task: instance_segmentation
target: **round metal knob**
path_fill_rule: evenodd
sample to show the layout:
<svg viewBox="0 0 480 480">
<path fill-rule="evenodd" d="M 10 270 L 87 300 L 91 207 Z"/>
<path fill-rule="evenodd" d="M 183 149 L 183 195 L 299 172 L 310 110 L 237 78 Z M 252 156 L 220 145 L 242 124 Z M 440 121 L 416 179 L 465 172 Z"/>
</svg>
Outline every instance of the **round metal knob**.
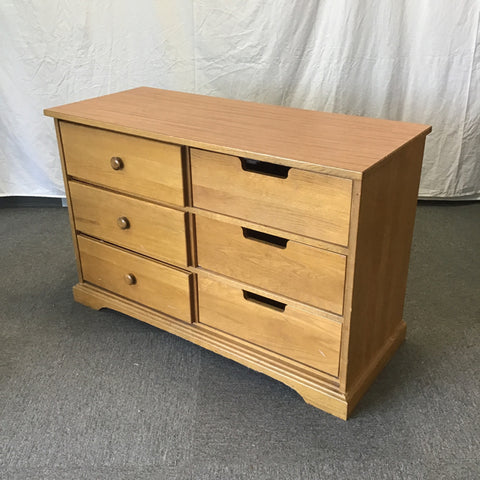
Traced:
<svg viewBox="0 0 480 480">
<path fill-rule="evenodd" d="M 133 285 L 136 284 L 136 278 L 134 274 L 128 273 L 130 274 L 126 274 L 124 277 L 125 282 L 129 285 Z"/>
<path fill-rule="evenodd" d="M 124 216 L 117 218 L 117 225 L 118 225 L 120 229 L 124 230 L 129 228 L 130 227 L 130 223 L 127 217 L 122 217 Z"/>
<path fill-rule="evenodd" d="M 124 166 L 124 164 L 121 158 L 119 157 L 112 157 L 110 161 L 110 162 L 112 169 L 117 170 L 121 170 Z"/>
</svg>

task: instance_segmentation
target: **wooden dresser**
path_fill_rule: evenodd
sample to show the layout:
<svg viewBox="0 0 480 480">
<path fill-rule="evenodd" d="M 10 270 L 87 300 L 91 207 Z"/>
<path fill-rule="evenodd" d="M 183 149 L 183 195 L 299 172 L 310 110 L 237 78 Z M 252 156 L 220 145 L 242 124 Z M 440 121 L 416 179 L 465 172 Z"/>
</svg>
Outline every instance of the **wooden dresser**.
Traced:
<svg viewBox="0 0 480 480">
<path fill-rule="evenodd" d="M 75 300 L 96 309 L 107 307 L 135 317 L 266 374 L 292 387 L 309 403 L 345 420 L 357 402 L 406 336 L 402 315 L 423 150 L 429 126 L 265 105 L 148 88 L 141 88 L 45 110 L 55 121 L 80 282 L 73 287 Z"/>
</svg>

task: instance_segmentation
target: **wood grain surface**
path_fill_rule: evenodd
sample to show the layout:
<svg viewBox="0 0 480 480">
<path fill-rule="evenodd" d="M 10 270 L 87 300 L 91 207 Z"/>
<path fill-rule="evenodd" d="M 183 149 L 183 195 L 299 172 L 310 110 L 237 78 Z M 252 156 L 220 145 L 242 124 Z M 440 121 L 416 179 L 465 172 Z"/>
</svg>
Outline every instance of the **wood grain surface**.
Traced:
<svg viewBox="0 0 480 480">
<path fill-rule="evenodd" d="M 68 178 L 66 168 L 61 135 L 60 128 L 60 124 L 59 120 L 55 119 L 54 121 L 57 140 L 64 184 L 66 197 L 68 208 L 69 220 L 72 238 L 76 261 L 79 282 L 83 281 L 80 257 L 73 214 L 71 198 L 68 182 Z"/>
<path fill-rule="evenodd" d="M 192 188 L 194 206 L 200 208 L 274 227 L 287 231 L 345 246 L 348 242 L 352 180 L 291 168 L 286 179 L 244 171 L 239 158 L 195 149 L 191 149 Z"/>
<path fill-rule="evenodd" d="M 84 280 L 90 283 L 189 323 L 192 321 L 190 297 L 190 274 L 159 263 L 82 236 L 77 236 Z M 128 284 L 125 280 L 125 275 L 132 275 L 135 279 L 135 284 Z"/>
<path fill-rule="evenodd" d="M 290 108 L 143 87 L 45 110 L 45 114 L 61 119 L 140 135 L 174 143 L 234 154 L 240 153 L 261 160 L 271 157 L 305 163 L 304 168 L 313 169 L 317 166 L 322 171 L 340 170 L 337 174 L 358 178 L 358 173 L 368 169 L 417 136 L 427 134 L 432 130 L 429 126 L 409 123 Z"/>
<path fill-rule="evenodd" d="M 246 238 L 244 230 L 239 226 L 196 215 L 197 254 L 199 266 L 220 273 L 297 300 L 341 315 L 343 311 L 343 301 L 346 257 L 341 255 L 289 240 L 284 248 L 254 238 Z"/>
<path fill-rule="evenodd" d="M 67 170 L 68 175 L 80 179 L 128 193 L 175 205 L 184 206 L 184 198 L 181 148 L 176 146 L 137 137 L 64 122 L 60 122 L 60 126 Z M 110 163 L 112 157 L 117 157 L 121 159 L 123 166 L 120 170 L 114 170 Z"/>
<path fill-rule="evenodd" d="M 367 383 L 373 381 L 373 374 L 367 380 L 364 375 L 366 371 L 375 372 L 375 363 L 379 353 L 395 332 L 400 330 L 403 323 L 403 312 L 408 270 L 410 250 L 413 233 L 417 198 L 424 144 L 423 139 L 418 139 L 393 156 L 379 168 L 368 173 L 363 180 L 359 207 L 358 228 L 355 255 L 355 270 L 353 275 L 351 316 L 346 325 L 349 329 L 348 349 L 344 348 L 342 361 L 348 363 L 346 379 L 347 391 L 355 386 L 360 380 Z"/>
<path fill-rule="evenodd" d="M 180 211 L 147 202 L 74 181 L 69 182 L 76 230 L 138 252 L 151 257 L 185 267 L 187 266 L 186 214 Z M 123 229 L 118 226 L 118 218 L 124 218 L 128 223 L 128 227 Z"/>
<path fill-rule="evenodd" d="M 229 285 L 200 275 L 198 279 L 199 297 L 199 322 L 203 323 L 313 367 L 335 376 L 338 374 L 341 327 L 340 323 L 329 320 L 286 306 L 284 311 L 279 311 L 259 303 L 245 299 L 244 292 Z"/>
</svg>

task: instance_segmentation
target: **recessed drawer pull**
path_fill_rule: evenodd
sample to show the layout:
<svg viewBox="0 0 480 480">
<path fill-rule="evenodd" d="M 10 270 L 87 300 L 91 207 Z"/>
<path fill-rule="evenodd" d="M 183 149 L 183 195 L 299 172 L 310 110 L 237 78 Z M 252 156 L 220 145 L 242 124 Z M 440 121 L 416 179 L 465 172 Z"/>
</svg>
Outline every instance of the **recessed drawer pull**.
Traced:
<svg viewBox="0 0 480 480">
<path fill-rule="evenodd" d="M 289 173 L 290 167 L 252 159 L 240 157 L 241 164 L 244 171 L 255 173 L 286 179 Z"/>
<path fill-rule="evenodd" d="M 110 163 L 111 167 L 115 170 L 119 170 L 123 169 L 124 165 L 124 164 L 121 158 L 115 156 L 111 158 Z"/>
<path fill-rule="evenodd" d="M 135 285 L 137 282 L 137 280 L 134 274 L 129 273 L 130 274 L 126 274 L 124 277 L 125 282 L 129 285 Z"/>
<path fill-rule="evenodd" d="M 271 245 L 275 247 L 285 249 L 287 245 L 288 239 L 258 231 L 244 227 L 242 227 L 243 232 L 243 236 L 248 239 Z"/>
<path fill-rule="evenodd" d="M 117 224 L 120 229 L 124 230 L 129 228 L 130 226 L 130 222 L 127 217 L 122 216 L 117 219 Z"/>
<path fill-rule="evenodd" d="M 254 293 L 243 289 L 243 295 L 246 300 L 253 302 L 272 309 L 283 312 L 285 310 L 286 304 Z"/>
</svg>

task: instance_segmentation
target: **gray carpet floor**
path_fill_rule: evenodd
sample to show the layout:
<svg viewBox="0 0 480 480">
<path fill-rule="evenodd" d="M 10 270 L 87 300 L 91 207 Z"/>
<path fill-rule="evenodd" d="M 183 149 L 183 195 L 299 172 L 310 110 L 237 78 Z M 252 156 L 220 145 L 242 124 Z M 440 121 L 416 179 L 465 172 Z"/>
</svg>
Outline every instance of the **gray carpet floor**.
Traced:
<svg viewBox="0 0 480 480">
<path fill-rule="evenodd" d="M 66 208 L 3 208 L 0 214 L 0 479 L 30 479 L 347 479 L 480 479 L 480 374 L 480 203 L 443 205 L 423 203 L 418 208 L 404 317 L 408 325 L 407 340 L 373 385 L 347 423 L 305 404 L 295 392 L 278 382 L 167 333 L 113 311 L 94 311 L 73 302 L 71 288 L 77 279 Z"/>
</svg>

